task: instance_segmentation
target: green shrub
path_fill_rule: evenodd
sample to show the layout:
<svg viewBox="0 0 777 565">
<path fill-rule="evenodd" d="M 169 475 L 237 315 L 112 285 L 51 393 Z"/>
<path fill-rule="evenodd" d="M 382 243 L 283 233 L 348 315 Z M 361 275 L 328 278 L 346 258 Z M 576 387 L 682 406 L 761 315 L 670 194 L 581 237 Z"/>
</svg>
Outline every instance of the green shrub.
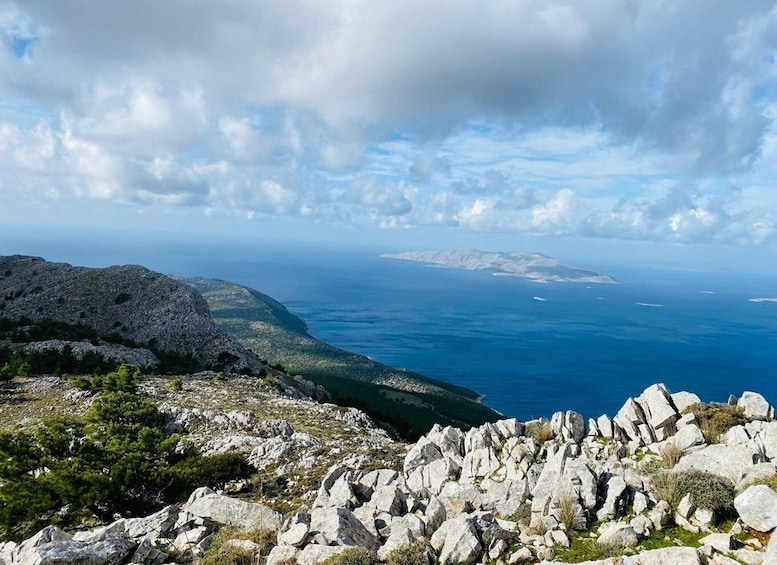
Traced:
<svg viewBox="0 0 777 565">
<path fill-rule="evenodd" d="M 333 556 L 321 562 L 321 565 L 373 565 L 376 563 L 375 558 L 371 552 L 363 548 L 350 548 L 339 554 Z"/>
<path fill-rule="evenodd" d="M 177 376 L 173 378 L 171 385 L 172 391 L 177 392 L 181 392 L 183 388 L 183 382 L 181 378 L 182 377 Z"/>
<path fill-rule="evenodd" d="M 654 474 L 651 478 L 651 489 L 656 500 L 666 500 L 674 509 L 686 495 L 690 495 L 690 502 L 697 507 L 713 510 L 718 520 L 730 514 L 734 511 L 733 503 L 735 494 L 733 484 L 727 479 L 717 475 L 696 470 L 679 472 L 665 471 Z"/>
<path fill-rule="evenodd" d="M 256 557 L 266 557 L 276 544 L 277 531 L 269 529 L 262 529 L 246 532 L 229 527 L 224 527 L 215 537 L 214 542 L 199 562 L 202 565 L 253 565 L 257 562 Z M 247 540 L 255 543 L 259 546 L 257 552 L 249 551 L 231 546 L 227 542 L 232 539 Z"/>
<path fill-rule="evenodd" d="M 429 561 L 426 552 L 427 544 L 425 539 L 420 539 L 414 543 L 394 549 L 389 554 L 387 558 L 387 565 L 428 565 Z"/>
<path fill-rule="evenodd" d="M 537 444 L 541 445 L 555 437 L 550 421 L 544 420 L 539 420 L 533 421 L 527 424 L 525 430 L 525 435 L 534 440 Z"/>
<path fill-rule="evenodd" d="M 719 443 L 721 436 L 734 426 L 747 424 L 747 420 L 743 411 L 735 406 L 717 403 L 695 403 L 686 408 L 683 413 L 692 413 L 696 417 L 705 440 L 709 443 Z"/>
</svg>

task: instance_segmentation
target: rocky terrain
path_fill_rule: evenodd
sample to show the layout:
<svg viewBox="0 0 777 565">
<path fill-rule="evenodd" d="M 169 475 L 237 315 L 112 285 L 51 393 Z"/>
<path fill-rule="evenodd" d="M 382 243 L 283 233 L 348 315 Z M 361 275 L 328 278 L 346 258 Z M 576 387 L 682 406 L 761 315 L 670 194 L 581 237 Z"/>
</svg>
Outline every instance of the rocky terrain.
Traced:
<svg viewBox="0 0 777 565">
<path fill-rule="evenodd" d="M 385 258 L 415 261 L 448 268 L 470 270 L 481 270 L 489 272 L 495 276 L 507 276 L 525 278 L 538 283 L 559 282 L 614 284 L 620 282 L 612 277 L 594 272 L 570 267 L 551 257 L 538 253 L 502 252 L 484 252 L 476 250 L 450 250 L 446 251 L 420 251 L 380 255 Z"/>
<path fill-rule="evenodd" d="M 211 318 L 208 306 L 204 299 L 190 287 L 166 276 L 135 265 L 98 268 L 75 267 L 68 264 L 48 262 L 38 257 L 8 256 L 0 258 L 0 317 L 18 319 L 23 317 L 35 321 L 47 319 L 93 328 L 101 336 L 132 343 L 139 348 L 148 347 L 192 358 L 204 365 L 227 365 L 228 370 L 257 370 L 263 365 L 232 337 L 223 334 Z"/>
<path fill-rule="evenodd" d="M 213 374 L 193 375 L 182 391 L 174 392 L 165 378 L 145 379 L 141 392 L 158 399 L 170 426 L 207 452 L 242 451 L 261 469 L 252 484 L 231 484 L 227 494 L 199 488 L 184 504 L 170 506 L 149 517 L 120 520 L 90 531 L 65 532 L 49 527 L 20 544 L 8 543 L 0 548 L 2 563 L 169 563 L 211 559 L 215 550 L 237 552 L 254 562 L 278 565 L 326 563 L 586 563 L 590 565 L 777 564 L 777 541 L 771 541 L 777 521 L 777 430 L 773 408 L 763 396 L 749 391 L 723 405 L 705 405 L 691 392 L 672 393 L 659 383 L 627 401 L 614 417 L 587 419 L 574 412 L 557 412 L 548 420 L 503 420 L 467 430 L 437 426 L 413 445 L 395 443 L 358 411 L 289 398 L 271 386 L 261 388 L 248 376 L 219 382 Z M 89 402 L 88 395 L 53 379 L 49 382 L 60 405 L 80 406 Z M 246 540 L 249 531 L 269 533 Z M 258 390 L 255 399 L 246 391 Z"/>
</svg>

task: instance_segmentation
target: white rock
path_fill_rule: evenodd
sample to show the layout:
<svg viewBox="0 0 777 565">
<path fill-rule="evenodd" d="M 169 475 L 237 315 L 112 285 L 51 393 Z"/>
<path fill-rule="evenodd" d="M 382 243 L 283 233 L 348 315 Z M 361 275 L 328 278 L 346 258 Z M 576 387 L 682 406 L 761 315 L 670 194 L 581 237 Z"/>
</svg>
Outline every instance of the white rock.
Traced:
<svg viewBox="0 0 777 565">
<path fill-rule="evenodd" d="M 278 545 L 272 549 L 267 557 L 266 565 L 278 565 L 285 562 L 289 562 L 296 559 L 297 555 L 299 554 L 299 550 L 295 547 L 287 545 Z"/>
<path fill-rule="evenodd" d="M 694 404 L 701 402 L 701 399 L 696 394 L 684 391 L 680 391 L 671 395 L 672 400 L 678 412 L 682 413 L 685 409 Z"/>
<path fill-rule="evenodd" d="M 743 409 L 746 417 L 750 420 L 760 420 L 769 421 L 774 419 L 774 409 L 761 394 L 755 392 L 745 391 L 737 403 L 737 407 Z"/>
<path fill-rule="evenodd" d="M 729 552 L 732 548 L 732 536 L 728 533 L 712 533 L 699 540 L 699 543 L 703 545 L 707 545 L 723 553 Z"/>
<path fill-rule="evenodd" d="M 182 509 L 182 513 L 187 512 L 193 515 L 224 525 L 229 525 L 247 531 L 264 528 L 269 529 L 278 529 L 281 524 L 281 515 L 277 512 L 262 504 L 248 502 L 217 494 L 212 492 L 196 496 L 192 495 Z"/>
<path fill-rule="evenodd" d="M 507 563 L 510 565 L 516 565 L 524 563 L 529 563 L 534 561 L 534 556 L 530 550 L 526 547 L 522 547 L 509 556 Z"/>
<path fill-rule="evenodd" d="M 600 530 L 601 532 L 600 536 L 597 538 L 596 543 L 602 545 L 615 545 L 625 547 L 633 547 L 637 545 L 639 538 L 634 528 L 629 524 L 621 522 L 611 522 L 603 525 Z"/>
<path fill-rule="evenodd" d="M 671 547 L 643 552 L 630 557 L 634 565 L 701 565 L 703 562 L 696 549 L 689 547 Z"/>
<path fill-rule="evenodd" d="M 605 487 L 605 500 L 602 506 L 596 513 L 598 520 L 603 521 L 611 520 L 618 517 L 619 512 L 621 508 L 624 496 L 627 492 L 627 485 L 625 481 L 622 477 L 616 475 L 609 478 Z"/>
<path fill-rule="evenodd" d="M 603 438 L 613 438 L 614 436 L 613 424 L 611 419 L 607 415 L 603 415 L 596 419 L 597 426 Z"/>
<path fill-rule="evenodd" d="M 446 521 L 432 536 L 431 540 L 432 546 L 439 550 L 439 563 L 443 565 L 458 564 L 462 565 L 475 563 L 483 550 L 473 520 L 464 516 L 462 516 Z"/>
<path fill-rule="evenodd" d="M 763 485 L 757 485 L 749 488 L 737 496 L 734 501 L 735 508 L 739 515 L 741 520 L 748 526 L 758 531 L 765 532 L 773 530 L 777 525 L 777 493 L 767 486 Z"/>
<path fill-rule="evenodd" d="M 375 552 L 379 546 L 377 539 L 372 535 L 350 510 L 343 508 L 315 508 L 311 510 L 310 534 L 319 533 L 325 540 L 328 545 L 338 545 L 364 547 Z"/>
</svg>

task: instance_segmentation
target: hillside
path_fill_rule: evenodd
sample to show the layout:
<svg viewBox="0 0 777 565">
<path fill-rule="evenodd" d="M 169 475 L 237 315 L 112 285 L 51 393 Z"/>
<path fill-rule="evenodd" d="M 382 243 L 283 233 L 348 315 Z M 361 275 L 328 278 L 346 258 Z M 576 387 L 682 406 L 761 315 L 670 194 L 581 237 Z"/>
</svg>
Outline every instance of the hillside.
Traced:
<svg viewBox="0 0 777 565">
<path fill-rule="evenodd" d="M 366 357 L 333 347 L 309 335 L 304 321 L 290 313 L 282 304 L 257 291 L 229 282 L 195 278 L 181 280 L 193 286 L 208 302 L 214 321 L 227 333 L 235 337 L 248 349 L 275 366 L 279 364 L 291 374 L 299 374 L 329 390 L 336 402 L 361 408 L 377 418 L 399 428 L 405 437 L 418 437 L 436 423 L 467 427 L 498 419 L 499 414 L 478 402 L 478 394 L 467 389 L 380 364 Z"/>
<path fill-rule="evenodd" d="M 555 282 L 562 283 L 616 284 L 620 282 L 610 276 L 565 265 L 556 259 L 539 253 L 503 252 L 486 252 L 475 250 L 449 250 L 445 251 L 419 251 L 380 255 L 384 258 L 414 261 L 447 268 L 469 270 L 480 270 L 489 272 L 495 276 L 505 276 L 522 278 L 541 283 Z"/>
<path fill-rule="evenodd" d="M 9 256 L 0 258 L 0 318 L 34 322 L 53 321 L 75 328 L 89 328 L 94 331 L 92 338 L 102 342 L 150 349 L 159 354 L 171 353 L 183 359 L 190 359 L 196 364 L 238 371 L 261 370 L 261 363 L 233 338 L 221 332 L 210 316 L 208 305 L 196 291 L 172 278 L 136 265 L 115 266 L 106 268 L 75 267 L 69 264 L 48 262 L 39 257 Z M 62 337 L 83 338 L 86 334 Z"/>
</svg>

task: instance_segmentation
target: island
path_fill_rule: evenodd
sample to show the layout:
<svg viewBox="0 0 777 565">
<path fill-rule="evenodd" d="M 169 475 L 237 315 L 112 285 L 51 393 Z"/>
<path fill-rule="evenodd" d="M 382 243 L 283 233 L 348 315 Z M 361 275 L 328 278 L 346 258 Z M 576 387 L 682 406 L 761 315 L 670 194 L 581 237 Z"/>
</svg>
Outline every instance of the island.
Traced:
<svg viewBox="0 0 777 565">
<path fill-rule="evenodd" d="M 419 262 L 445 268 L 488 271 L 495 276 L 504 276 L 524 278 L 539 283 L 555 282 L 566 283 L 620 284 L 618 280 L 610 276 L 565 265 L 556 259 L 540 253 L 508 252 L 487 252 L 476 250 L 447 250 L 445 251 L 418 251 L 381 254 L 382 258 L 395 259 Z"/>
</svg>

